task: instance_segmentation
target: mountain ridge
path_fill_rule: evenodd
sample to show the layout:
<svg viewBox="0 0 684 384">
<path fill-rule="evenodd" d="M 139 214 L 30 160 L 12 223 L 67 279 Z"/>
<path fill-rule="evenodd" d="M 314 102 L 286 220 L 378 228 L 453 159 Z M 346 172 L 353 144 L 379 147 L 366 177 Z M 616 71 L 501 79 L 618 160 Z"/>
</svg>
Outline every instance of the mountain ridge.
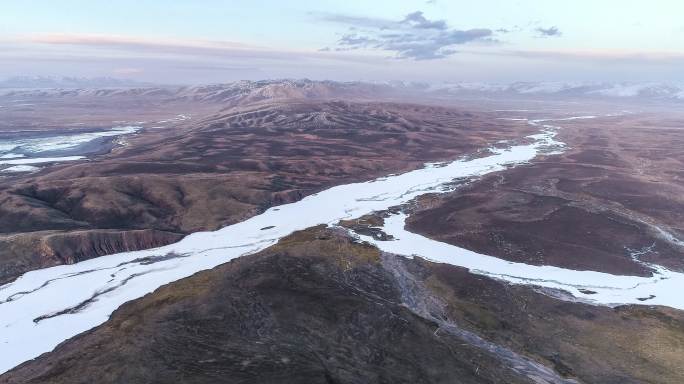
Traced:
<svg viewBox="0 0 684 384">
<path fill-rule="evenodd" d="M 242 80 L 224 83 L 179 86 L 175 85 L 159 85 L 105 77 L 93 78 L 14 77 L 0 82 L 0 89 L 4 90 L 4 96 L 33 97 L 74 96 L 139 96 L 154 95 L 173 100 L 189 100 L 207 102 L 235 103 L 243 100 L 250 101 L 285 99 L 300 99 L 385 96 L 390 97 L 432 97 L 437 98 L 467 96 L 478 96 L 502 98 L 552 97 L 565 98 L 582 98 L 616 100 L 646 100 L 680 102 L 684 101 L 684 84 L 657 82 L 515 82 L 511 83 L 457 82 L 429 83 L 394 81 L 381 82 L 313 80 L 303 79 Z"/>
</svg>

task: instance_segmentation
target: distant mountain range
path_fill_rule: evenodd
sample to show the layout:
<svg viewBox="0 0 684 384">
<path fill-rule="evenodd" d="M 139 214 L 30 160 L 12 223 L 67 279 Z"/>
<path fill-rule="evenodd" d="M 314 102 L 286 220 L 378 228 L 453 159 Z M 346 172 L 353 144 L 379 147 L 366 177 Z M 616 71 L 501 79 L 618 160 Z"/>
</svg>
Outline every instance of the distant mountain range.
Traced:
<svg viewBox="0 0 684 384">
<path fill-rule="evenodd" d="M 576 97 L 606 97 L 684 100 L 684 86 L 680 85 L 651 82 L 518 82 L 509 84 L 475 83 L 445 83 L 428 86 L 428 91 L 455 94 L 479 93 L 488 94 L 519 95 L 550 95 Z"/>
<path fill-rule="evenodd" d="M 238 102 L 290 98 L 314 99 L 318 98 L 363 97 L 375 98 L 379 96 L 398 97 L 415 95 L 441 97 L 484 97 L 503 98 L 514 97 L 597 98 L 608 99 L 612 98 L 684 102 L 684 85 L 650 82 L 517 82 L 508 84 L 463 82 L 434 84 L 396 81 L 386 82 L 348 82 L 282 79 L 278 80 L 241 81 L 219 84 L 191 86 L 163 86 L 106 77 L 95 78 L 55 77 L 15 77 L 0 82 L 0 89 L 6 89 L 5 94 L 25 94 L 35 96 L 101 96 L 154 95 L 174 99 L 186 99 L 234 104 Z"/>
</svg>

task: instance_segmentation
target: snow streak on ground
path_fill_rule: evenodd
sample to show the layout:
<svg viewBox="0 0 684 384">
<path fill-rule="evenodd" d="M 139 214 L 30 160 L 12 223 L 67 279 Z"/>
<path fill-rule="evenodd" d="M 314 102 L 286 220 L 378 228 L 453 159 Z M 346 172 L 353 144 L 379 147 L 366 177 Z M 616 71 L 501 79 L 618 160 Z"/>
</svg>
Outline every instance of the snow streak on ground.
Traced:
<svg viewBox="0 0 684 384">
<path fill-rule="evenodd" d="M 396 214 L 386 219 L 382 231 L 393 237 L 393 241 L 380 241 L 370 236 L 358 235 L 361 239 L 369 242 L 386 252 L 412 257 L 417 256 L 436 262 L 449 264 L 468 268 L 471 272 L 507 281 L 514 284 L 522 284 L 562 290 L 571 294 L 576 298 L 589 303 L 610 305 L 635 304 L 664 305 L 684 309 L 684 299 L 681 294 L 684 283 L 684 274 L 671 271 L 657 265 L 649 265 L 655 272 L 652 277 L 621 276 L 592 271 L 579 271 L 550 266 L 537 266 L 503 260 L 498 258 L 477 253 L 466 249 L 427 238 L 404 229 L 406 214 Z"/>
<path fill-rule="evenodd" d="M 31 172 L 39 170 L 40 168 L 34 166 L 28 165 L 15 165 L 10 167 L 0 170 L 0 172 L 12 173 Z"/>
<path fill-rule="evenodd" d="M 547 124 L 550 120 L 529 121 L 545 130 L 528 138 L 533 143 L 518 145 L 505 149 L 491 148 L 489 156 L 440 164 L 428 164 L 424 168 L 399 175 L 393 175 L 366 182 L 338 186 L 307 197 L 298 202 L 272 208 L 259 215 L 217 231 L 195 233 L 174 244 L 150 250 L 123 253 L 91 259 L 77 264 L 61 266 L 29 272 L 12 283 L 0 287 L 0 373 L 51 350 L 61 342 L 105 322 L 113 311 L 125 302 L 138 298 L 163 285 L 211 268 L 235 258 L 262 250 L 292 232 L 321 224 L 335 225 L 339 220 L 355 218 L 405 203 L 422 194 L 448 191 L 450 182 L 458 178 L 475 177 L 530 161 L 540 153 L 551 154 L 561 149 L 564 144 L 554 141 L 554 127 Z M 660 269 L 656 278 L 629 277 L 511 263 L 442 244 L 403 231 L 403 216 L 397 216 L 387 222 L 387 230 L 400 238 L 394 242 L 377 243 L 379 247 L 404 255 L 418 254 L 440 261 L 470 267 L 475 272 L 489 275 L 518 284 L 531 284 L 563 289 L 579 295 L 578 287 L 600 288 L 601 293 L 587 298 L 600 304 L 635 303 L 640 295 L 652 292 L 657 297 L 651 302 L 684 309 L 684 297 L 662 294 L 661 285 L 675 292 L 674 286 L 684 287 L 684 275 Z"/>
<path fill-rule="evenodd" d="M 83 156 L 67 156 L 63 157 L 48 157 L 26 158 L 7 160 L 0 160 L 0 165 L 14 165 L 37 164 L 57 162 L 71 161 L 80 160 L 86 158 Z"/>
</svg>

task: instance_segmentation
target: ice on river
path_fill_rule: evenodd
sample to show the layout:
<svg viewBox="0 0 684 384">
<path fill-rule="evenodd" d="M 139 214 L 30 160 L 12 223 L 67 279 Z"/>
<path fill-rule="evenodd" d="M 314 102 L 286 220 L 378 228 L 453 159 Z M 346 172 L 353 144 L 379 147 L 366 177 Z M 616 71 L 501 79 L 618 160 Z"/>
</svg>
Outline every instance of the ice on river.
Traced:
<svg viewBox="0 0 684 384">
<path fill-rule="evenodd" d="M 430 239 L 418 234 L 412 233 L 405 229 L 406 214 L 397 214 L 386 218 L 382 231 L 393 237 L 393 241 L 380 241 L 370 236 L 358 235 L 361 239 L 369 242 L 386 252 L 411 257 L 418 256 L 436 262 L 468 268 L 471 272 L 503 280 L 516 284 L 522 284 L 562 290 L 571 294 L 577 298 L 590 303 L 609 305 L 636 304 L 661 305 L 684 309 L 684 298 L 681 294 L 684 283 L 684 274 L 671 271 L 656 265 L 650 266 L 656 271 L 652 277 L 623 276 L 593 271 L 580 271 L 551 266 L 540 266 L 508 261 L 474 252 L 460 247 Z"/>
<path fill-rule="evenodd" d="M 163 285 L 211 268 L 235 258 L 262 250 L 292 232 L 321 224 L 335 225 L 339 220 L 353 218 L 401 204 L 425 193 L 445 191 L 454 179 L 478 176 L 530 161 L 541 152 L 551 153 L 563 145 L 553 139 L 555 134 L 546 124 L 544 133 L 531 137 L 532 143 L 503 149 L 494 149 L 485 157 L 459 160 L 443 164 L 430 164 L 421 169 L 398 175 L 393 175 L 366 182 L 338 186 L 307 197 L 297 202 L 271 208 L 259 215 L 216 231 L 195 233 L 174 244 L 154 249 L 103 256 L 71 265 L 58 266 L 26 273 L 14 282 L 0 287 L 0 373 L 51 350 L 61 342 L 105 322 L 113 311 L 125 302 L 141 297 Z M 405 255 L 417 254 L 440 261 L 469 267 L 475 271 L 519 284 L 530 284 L 560 287 L 578 295 L 577 286 L 602 287 L 601 293 L 589 298 L 599 303 L 632 303 L 637 291 L 629 288 L 640 283 L 658 293 L 652 302 L 684 309 L 684 298 L 661 294 L 660 285 L 684 287 L 684 276 L 665 271 L 653 279 L 619 276 L 513 264 L 411 236 L 401 231 L 401 215 L 388 221 L 388 230 L 396 231 L 399 241 L 377 244 L 381 247 L 391 247 L 394 252 Z"/>
</svg>

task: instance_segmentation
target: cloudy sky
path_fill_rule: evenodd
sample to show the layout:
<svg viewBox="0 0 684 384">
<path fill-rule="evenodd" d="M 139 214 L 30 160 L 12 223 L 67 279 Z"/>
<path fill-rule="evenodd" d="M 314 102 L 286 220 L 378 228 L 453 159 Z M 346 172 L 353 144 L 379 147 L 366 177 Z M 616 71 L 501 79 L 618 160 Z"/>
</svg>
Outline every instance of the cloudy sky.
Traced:
<svg viewBox="0 0 684 384">
<path fill-rule="evenodd" d="M 339 0 L 254 0 L 250 1 L 206 0 L 59 0 L 0 0 L 0 78 L 22 75 L 107 76 L 166 83 L 197 83 L 270 78 L 301 78 L 345 80 L 477 81 L 500 82 L 523 81 L 684 81 L 684 1 L 678 0 L 379 0 L 370 1 Z"/>
</svg>

